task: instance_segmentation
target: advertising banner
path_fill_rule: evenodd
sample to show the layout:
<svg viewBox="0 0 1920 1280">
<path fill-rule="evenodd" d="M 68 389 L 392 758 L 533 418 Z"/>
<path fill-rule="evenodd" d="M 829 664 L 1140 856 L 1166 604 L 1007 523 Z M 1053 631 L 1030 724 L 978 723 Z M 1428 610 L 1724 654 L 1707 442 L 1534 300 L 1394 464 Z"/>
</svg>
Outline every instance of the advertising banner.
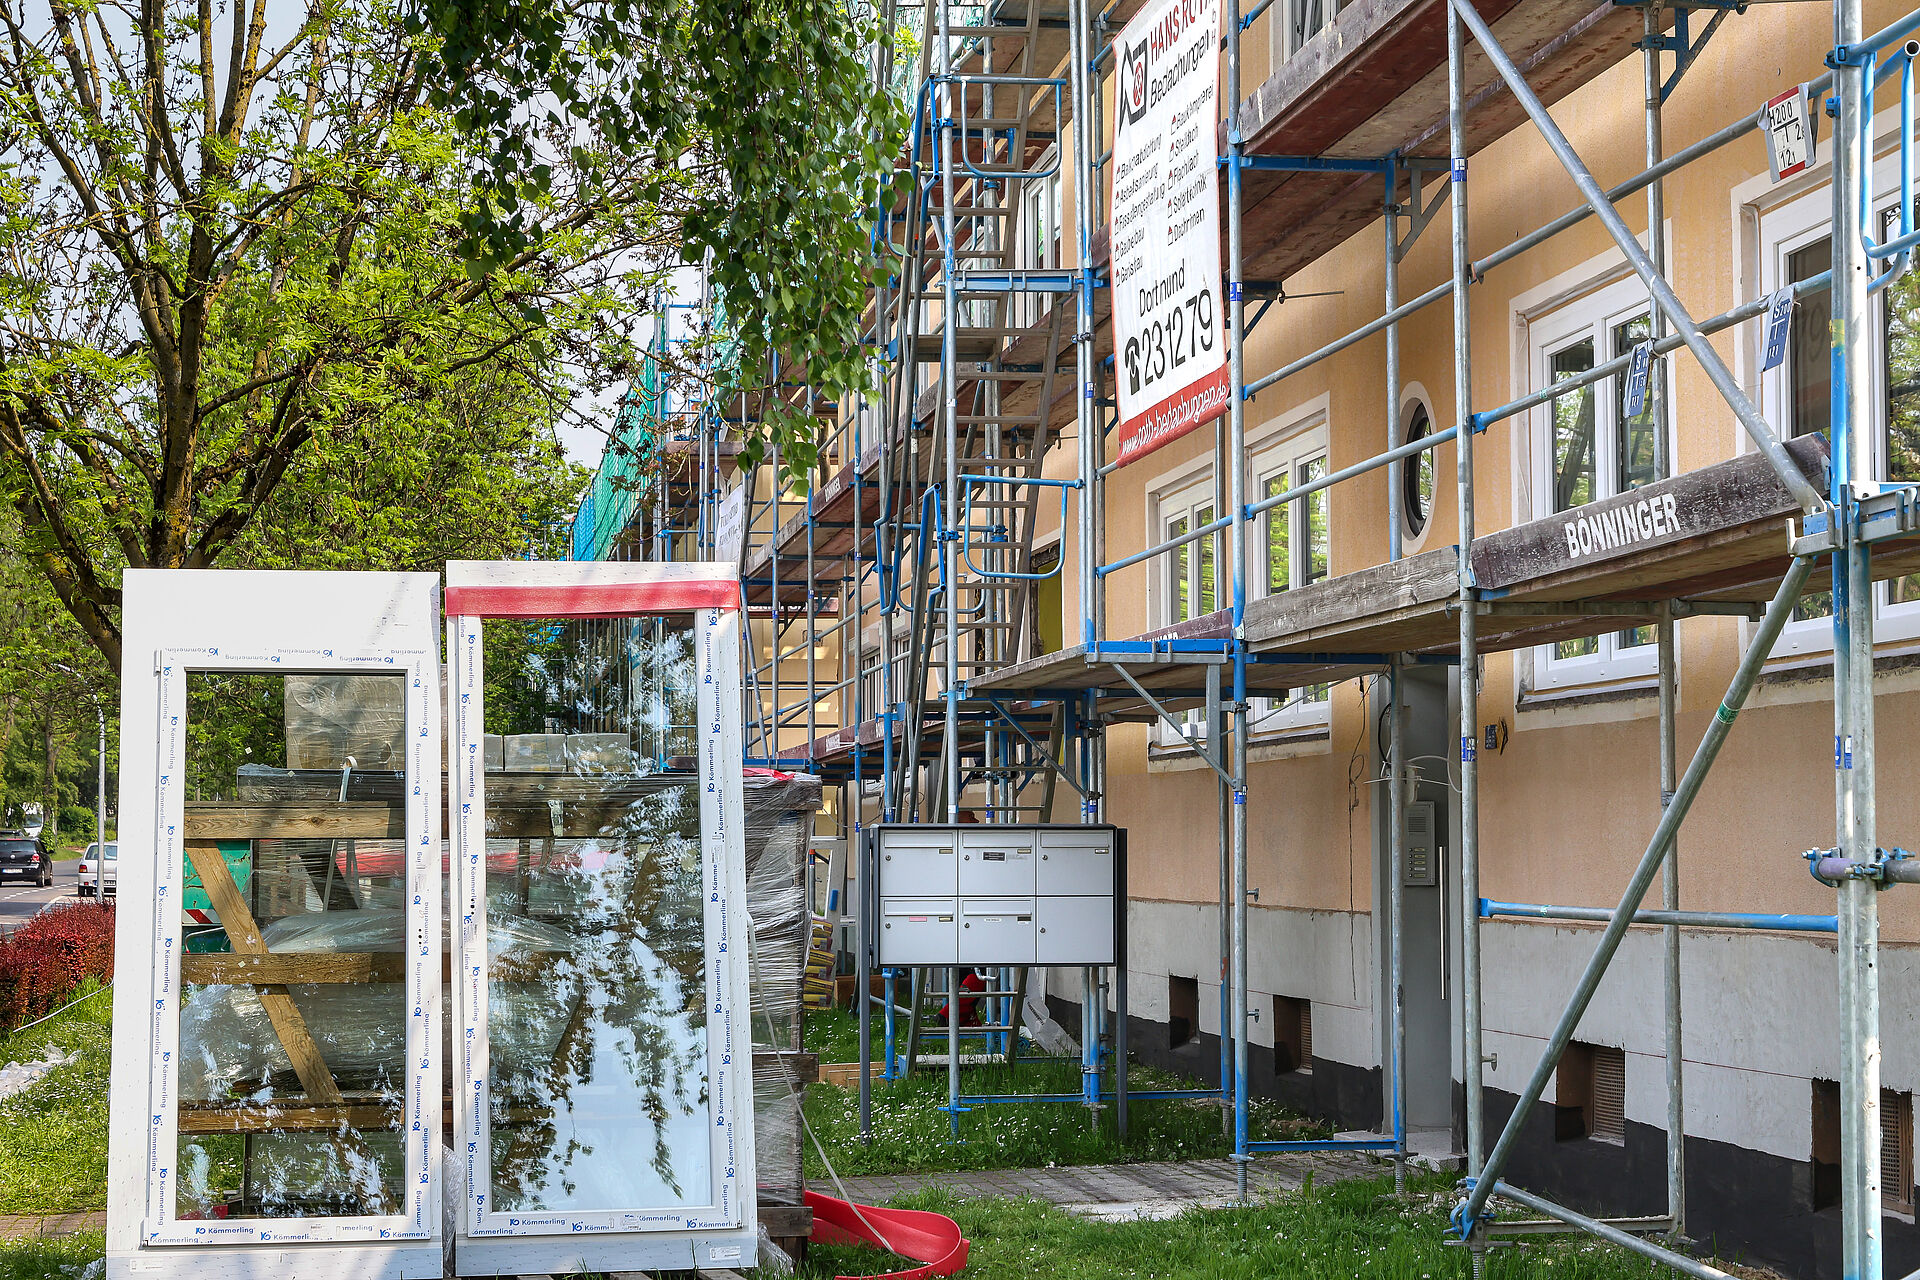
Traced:
<svg viewBox="0 0 1920 1280">
<path fill-rule="evenodd" d="M 1227 412 L 1230 397 L 1225 304 L 1222 294 L 1218 162 L 1220 0 L 1153 0 L 1127 24 L 1120 36 L 1109 210 L 1111 279 L 1120 424 L 1117 463 L 1129 463 Z"/>
</svg>

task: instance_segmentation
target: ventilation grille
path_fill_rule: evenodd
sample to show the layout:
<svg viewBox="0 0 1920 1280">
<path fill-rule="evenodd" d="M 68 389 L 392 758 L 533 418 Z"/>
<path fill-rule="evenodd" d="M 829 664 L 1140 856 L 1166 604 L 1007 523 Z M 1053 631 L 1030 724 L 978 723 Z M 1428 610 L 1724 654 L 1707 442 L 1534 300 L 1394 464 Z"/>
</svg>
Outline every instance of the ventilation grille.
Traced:
<svg viewBox="0 0 1920 1280">
<path fill-rule="evenodd" d="M 1881 1180 L 1883 1208 L 1908 1215 L 1914 1212 L 1913 1190 L 1914 1178 L 1912 1132 L 1912 1094 L 1883 1089 L 1881 1093 L 1880 1116 L 1881 1140 Z"/>
<path fill-rule="evenodd" d="M 1624 1103 L 1625 1081 L 1624 1051 L 1619 1048 L 1595 1046 L 1592 1053 L 1592 1101 L 1590 1136 L 1597 1140 L 1624 1145 L 1625 1131 Z"/>
<path fill-rule="evenodd" d="M 1303 1068 L 1310 1069 L 1313 1061 L 1312 1004 L 1310 1000 L 1303 999 L 1298 1002 L 1299 1008 L 1299 1036 L 1301 1061 Z"/>
</svg>

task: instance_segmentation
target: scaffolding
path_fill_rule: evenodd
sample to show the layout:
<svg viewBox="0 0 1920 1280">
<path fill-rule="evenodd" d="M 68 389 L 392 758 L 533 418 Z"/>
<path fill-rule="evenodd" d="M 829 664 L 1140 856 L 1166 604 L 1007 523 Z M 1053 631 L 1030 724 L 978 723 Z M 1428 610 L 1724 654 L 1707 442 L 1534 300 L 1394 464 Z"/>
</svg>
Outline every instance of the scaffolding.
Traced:
<svg viewBox="0 0 1920 1280">
<path fill-rule="evenodd" d="M 986 5 L 894 0 L 882 24 L 919 37 L 903 195 L 875 212 L 890 268 L 868 311 L 876 392 L 845 405 L 818 404 L 804 384 L 773 391 L 820 415 L 822 437 L 811 485 L 789 489 L 749 472 L 741 575 L 760 656 L 749 657 L 749 755 L 839 782 L 842 832 L 856 844 L 863 821 L 1045 820 L 1064 784 L 1086 822 L 1106 822 L 1106 726 L 1158 721 L 1217 778 L 1222 969 L 1219 1089 L 1240 1167 L 1256 1152 L 1312 1146 L 1380 1149 L 1406 1179 L 1405 865 L 1408 837 L 1407 672 L 1439 664 L 1455 677 L 1459 814 L 1456 935 L 1463 963 L 1458 1032 L 1467 1174 L 1452 1225 L 1478 1264 L 1493 1237 L 1554 1228 L 1590 1232 L 1697 1277 L 1723 1273 L 1652 1237 L 1686 1237 L 1680 931 L 1698 927 L 1834 933 L 1840 954 L 1843 1274 L 1879 1277 L 1877 892 L 1920 879 L 1907 855 L 1879 846 L 1874 807 L 1873 584 L 1913 567 L 1920 491 L 1877 474 L 1865 401 L 1869 296 L 1904 270 L 1913 247 L 1912 86 L 1920 13 L 1867 35 L 1860 0 L 1835 0 L 1830 70 L 1802 87 L 1834 120 L 1833 268 L 1708 319 L 1693 318 L 1670 284 L 1663 236 L 1640 241 L 1614 206 L 1637 196 L 1660 229 L 1667 177 L 1766 126 L 1752 114 L 1668 154 L 1661 106 L 1736 5 L 1704 0 L 1604 8 L 1551 1 L 1404 0 L 1321 72 L 1324 92 L 1249 98 L 1242 83 L 1243 34 L 1272 2 L 1227 0 L 1222 18 L 1225 251 L 1231 398 L 1214 431 L 1216 519 L 1121 557 L 1105 548 L 1112 343 L 1104 259 L 1102 85 L 1113 70 L 1112 30 L 1141 7 L 1137 0 L 1000 0 Z M 1384 688 L 1387 1021 L 1382 1049 L 1388 1133 L 1329 1143 L 1257 1142 L 1249 1132 L 1248 760 L 1253 701 L 1365 676 Z M 1482 655 L 1644 625 L 1656 637 L 1660 818 L 1614 909 L 1490 901 L 1479 889 L 1479 705 Z M 1837 896 L 1833 916 L 1682 910 L 1677 834 L 1788 616 L 1821 581 L 1833 592 L 1836 844 L 1807 857 Z M 1646 379 L 1684 347 L 1731 410 L 1753 451 L 1676 476 L 1669 456 L 1668 394 L 1653 394 L 1654 480 L 1583 509 L 1601 516 L 1690 493 L 1716 496 L 1712 520 L 1655 546 L 1609 538 L 1604 553 L 1556 560 L 1541 551 L 1543 520 L 1475 531 L 1476 439 L 1500 424 L 1607 378 Z M 1667 1113 L 1666 1212 L 1600 1221 L 1508 1182 L 1516 1142 L 1633 923 L 1662 929 Z M 1594 219 L 1647 291 L 1652 332 L 1631 352 L 1490 409 L 1475 409 L 1469 295 L 1488 272 Z M 1489 1134 L 1483 1092 L 1481 922 L 1507 916 L 1605 924 L 1509 1120 Z M 1374 456 L 1265 497 L 1247 493 L 1247 403 L 1264 391 L 1374 337 L 1383 339 L 1386 423 Z M 1836 294 L 1831 435 L 1782 441 L 1708 339 L 1824 290 Z M 1250 598 L 1248 546 L 1263 514 L 1384 469 L 1387 561 L 1280 594 Z M 1384 296 L 1377 318 L 1252 380 L 1244 344 L 1292 272 L 1373 223 L 1383 227 Z M 1475 261 L 1467 247 L 1469 159 L 1515 127 L 1535 128 L 1581 196 L 1577 206 Z M 1162 630 L 1115 638 L 1107 628 L 1105 582 L 1124 568 L 1222 540 L 1232 569 L 1221 608 Z M 1603 190 L 1547 107 L 1636 51 L 1643 71 L 1645 169 Z M 1743 655 L 1707 731 L 1683 765 L 1676 726 L 1676 620 L 1720 613 L 1751 619 Z M 1445 299 L 1451 308 L 1454 422 L 1414 439 L 1402 423 L 1401 323 Z M 1125 966 L 1081 975 L 1083 1103 L 1126 1113 Z M 1412 555 L 1403 550 L 1408 464 L 1454 446 L 1457 544 Z M 1902 114 L 1900 215 L 1876 237 L 1869 219 L 1873 89 L 1897 80 Z M 1047 649 L 1036 631 L 1041 585 L 1062 572 L 1035 556 L 1035 532 L 1056 501 L 1079 568 L 1066 643 Z M 1074 192 L 1073 256 L 1024 248 L 1028 198 L 1067 173 Z M 1446 211 L 1451 277 L 1414 298 L 1400 297 L 1400 262 Z M 922 975 L 915 973 L 906 1052 L 896 1055 L 893 974 L 884 1000 L 888 1074 L 917 1054 Z M 721 488 L 723 414 L 688 486 L 697 499 Z M 959 1086 L 960 1027 L 949 1018 L 947 1069 L 954 1132 L 971 1104 Z M 1018 1039 L 1017 985 L 993 993 L 1014 1003 L 987 1031 L 1010 1055 Z M 1496 1195 L 1542 1216 L 1501 1223 L 1487 1209 Z M 898 79 L 894 49 L 881 44 L 875 76 Z M 711 514 L 700 514 L 694 546 L 712 553 Z M 869 975 L 861 971 L 862 1044 L 870 1031 Z M 1380 123 L 1386 101 L 1412 104 L 1395 125 Z"/>
</svg>

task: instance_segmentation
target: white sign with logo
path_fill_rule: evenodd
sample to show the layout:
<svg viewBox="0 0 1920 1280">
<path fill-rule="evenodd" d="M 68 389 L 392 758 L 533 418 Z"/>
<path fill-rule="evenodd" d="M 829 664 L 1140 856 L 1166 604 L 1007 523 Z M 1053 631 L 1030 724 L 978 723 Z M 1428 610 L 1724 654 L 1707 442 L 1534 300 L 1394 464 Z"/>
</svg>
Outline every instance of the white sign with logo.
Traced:
<svg viewBox="0 0 1920 1280">
<path fill-rule="evenodd" d="M 1111 278 L 1120 423 L 1117 463 L 1129 463 L 1223 414 L 1230 403 L 1225 301 L 1222 297 L 1218 163 L 1220 0 L 1151 0 L 1121 32 L 1110 198 Z"/>
<path fill-rule="evenodd" d="M 739 564 L 745 535 L 746 495 L 744 486 L 734 488 L 715 508 L 713 531 L 714 543 L 713 560 L 723 564 Z"/>
</svg>

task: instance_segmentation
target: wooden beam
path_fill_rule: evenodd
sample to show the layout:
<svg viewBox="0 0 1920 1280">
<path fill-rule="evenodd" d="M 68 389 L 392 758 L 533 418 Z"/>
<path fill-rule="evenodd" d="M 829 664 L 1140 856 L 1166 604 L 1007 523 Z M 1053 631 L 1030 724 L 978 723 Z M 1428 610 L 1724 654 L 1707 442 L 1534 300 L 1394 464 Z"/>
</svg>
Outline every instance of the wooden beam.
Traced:
<svg viewBox="0 0 1920 1280">
<path fill-rule="evenodd" d="M 184 842 L 187 855 L 199 878 L 236 954 L 266 956 L 269 950 L 216 842 L 190 838 Z M 317 1104 L 338 1106 L 343 1100 L 324 1059 L 312 1039 L 300 1011 L 282 985 L 259 987 L 257 994 L 308 1098 Z"/>
<path fill-rule="evenodd" d="M 312 953 L 240 954 L 187 954 L 182 956 L 181 983 L 196 985 L 255 985 L 389 983 L 405 981 L 405 956 L 399 953 Z"/>
<path fill-rule="evenodd" d="M 398 1108 L 358 1105 L 307 1106 L 181 1107 L 178 1117 L 178 1132 L 182 1135 L 195 1134 L 306 1132 L 335 1133 L 344 1125 L 354 1131 L 397 1130 L 403 1125 L 404 1113 Z"/>
<path fill-rule="evenodd" d="M 296 801 L 191 802 L 185 805 L 185 838 L 200 841 L 279 838 L 360 839 L 405 839 L 405 805 L 375 801 L 320 802 Z"/>
</svg>

